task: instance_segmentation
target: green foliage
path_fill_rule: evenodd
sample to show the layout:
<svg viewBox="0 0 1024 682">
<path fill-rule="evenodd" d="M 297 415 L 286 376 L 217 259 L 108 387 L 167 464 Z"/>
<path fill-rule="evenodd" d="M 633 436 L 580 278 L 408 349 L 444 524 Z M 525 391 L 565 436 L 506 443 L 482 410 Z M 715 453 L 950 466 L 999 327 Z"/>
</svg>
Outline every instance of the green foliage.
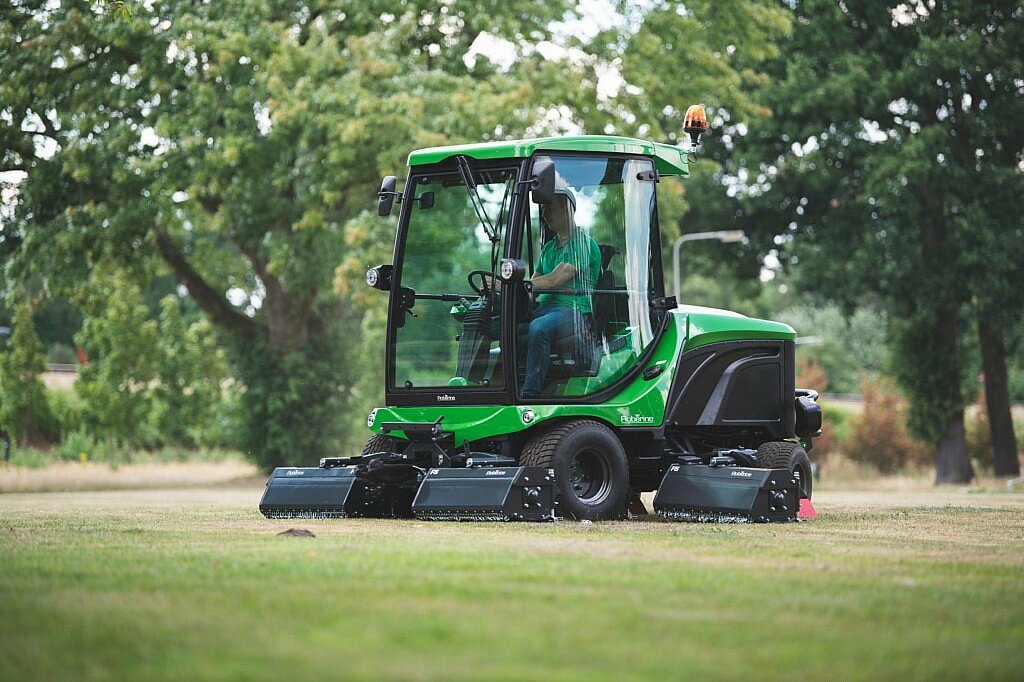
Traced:
<svg viewBox="0 0 1024 682">
<path fill-rule="evenodd" d="M 94 436 L 82 429 L 76 429 L 68 432 L 57 447 L 53 451 L 57 458 L 64 461 L 76 461 L 81 462 L 92 461 L 98 458 L 102 459 L 104 455 L 109 455 L 109 450 L 101 447 Z"/>
<path fill-rule="evenodd" d="M 1024 402 L 1024 357 L 1010 358 L 1010 364 L 1008 368 L 1008 378 L 1010 399 L 1017 402 Z"/>
<path fill-rule="evenodd" d="M 580 76 L 565 83 L 564 101 L 574 108 L 574 116 L 587 132 L 624 134 L 690 145 L 682 129 L 684 113 L 689 104 L 704 103 L 712 129 L 704 138 L 700 153 L 691 165 L 691 176 L 684 181 L 666 178 L 659 186 L 658 208 L 663 244 L 663 259 L 671 268 L 671 244 L 682 233 L 735 228 L 738 198 L 723 180 L 722 163 L 731 156 L 734 141 L 751 121 L 771 114 L 756 93 L 766 81 L 765 67 L 778 53 L 777 43 L 790 32 L 790 12 L 770 0 L 739 0 L 726 3 L 702 0 L 684 3 L 668 2 L 643 5 L 621 1 L 616 3 L 624 21 L 598 34 L 590 44 L 579 46 L 589 52 Z M 727 244 L 705 242 L 684 245 L 685 276 L 702 275 L 706 278 L 684 289 L 683 301 L 708 305 L 739 304 L 742 309 L 748 307 L 743 299 L 756 297 L 761 256 L 757 243 Z M 603 96 L 598 88 L 602 68 L 618 72 L 623 80 L 614 96 Z M 564 79 L 552 73 L 556 85 Z"/>
<path fill-rule="evenodd" d="M 159 351 L 157 322 L 149 319 L 138 288 L 123 271 L 96 272 L 88 298 L 90 312 L 75 340 L 85 350 L 90 362 L 81 368 L 74 388 L 83 402 L 83 426 L 92 434 L 106 441 L 109 447 L 117 445 L 136 445 L 147 441 L 150 436 L 147 427 L 151 406 L 151 384 L 156 378 L 156 361 Z"/>
<path fill-rule="evenodd" d="M 82 322 L 81 312 L 69 301 L 62 298 L 52 300 L 47 300 L 40 304 L 35 311 L 33 317 L 36 329 L 44 346 L 49 348 L 56 344 L 72 345 L 74 334 L 80 329 Z"/>
<path fill-rule="evenodd" d="M 820 343 L 802 345 L 798 347 L 798 357 L 805 360 L 816 360 L 827 372 L 830 393 L 856 393 L 859 389 L 861 372 L 865 372 L 872 377 L 887 368 L 889 352 L 886 343 L 888 320 L 885 314 L 867 306 L 858 307 L 848 316 L 836 304 L 802 303 L 776 314 L 774 318 L 793 326 L 801 337 L 820 337 Z"/>
<path fill-rule="evenodd" d="M 462 7 L 438 0 L 406 3 L 297 3 L 274 0 L 230 0 L 200 4 L 158 1 L 133 6 L 135 21 L 117 22 L 72 2 L 46 7 L 47 22 L 35 21 L 40 3 L 25 3 L 0 10 L 5 30 L 0 36 L 0 60 L 6 65 L 0 98 L 16 125 L 0 129 L 4 166 L 26 171 L 0 253 L 11 280 L 38 276 L 49 292 L 73 291 L 99 261 L 112 260 L 140 280 L 166 270 L 173 274 L 222 334 L 248 385 L 243 406 L 251 432 L 296 433 L 318 453 L 330 447 L 342 422 L 340 370 L 316 371 L 318 355 L 337 358 L 340 338 L 357 348 L 361 326 L 350 299 L 332 288 L 335 268 L 347 255 L 347 231 L 358 230 L 381 174 L 400 173 L 410 148 L 523 134 L 570 78 L 564 68 L 551 68 L 532 46 L 551 35 L 547 25 L 565 15 L 570 3 L 529 0 Z M 516 45 L 517 59 L 507 72 L 469 48 L 483 32 Z M 284 456 L 279 436 L 247 439 L 254 457 L 265 464 Z M 269 370 L 298 363 L 297 378 L 326 386 L 295 387 L 296 378 L 269 380 Z M 296 397 L 328 394 L 330 410 Z M 52 154 L 38 154 L 34 140 L 50 146 Z M 287 389 L 287 397 L 270 396 L 271 387 Z M 381 230 L 376 238 L 385 245 L 392 236 Z"/>
<path fill-rule="evenodd" d="M 49 405 L 59 427 L 62 441 L 69 433 L 77 431 L 82 427 L 83 413 L 83 403 L 81 398 L 74 390 L 54 389 L 48 389 L 47 396 Z"/>
<path fill-rule="evenodd" d="M 42 345 L 33 325 L 31 304 L 24 302 L 15 309 L 13 323 L 14 327 L 5 352 L 0 352 L 0 429 L 7 431 L 15 441 L 24 445 L 43 445 L 58 437 L 58 426 L 48 403 L 45 388 L 40 377 L 47 367 Z"/>
<path fill-rule="evenodd" d="M 205 320 L 187 324 L 182 315 L 180 298 L 169 296 L 163 300 L 159 323 L 159 338 L 155 376 L 157 381 L 153 390 L 153 422 L 160 439 L 167 443 L 191 445 L 208 442 L 206 434 L 211 432 L 218 414 L 216 409 L 221 401 L 221 387 L 227 377 L 227 367 L 223 352 L 218 348 L 212 328 Z"/>
<path fill-rule="evenodd" d="M 845 410 L 824 403 L 822 404 L 823 416 L 823 422 L 825 426 L 830 432 L 833 440 L 840 448 L 849 435 L 852 424 L 851 414 Z"/>
<path fill-rule="evenodd" d="M 234 362 L 238 376 L 245 388 L 239 398 L 243 409 L 241 428 L 241 447 L 248 457 L 266 470 L 278 465 L 314 464 L 320 457 L 336 454 L 344 421 L 339 417 L 344 404 L 340 386 L 346 383 L 350 369 L 343 356 L 339 339 L 319 336 L 303 349 L 280 355 L 268 351 L 263 340 L 254 340 L 249 343 L 265 347 L 234 349 Z"/>
<path fill-rule="evenodd" d="M 956 0 L 917 10 L 904 3 L 836 3 L 829 0 L 806 0 L 793 4 L 794 30 L 770 72 L 776 79 L 763 92 L 776 117 L 754 122 L 742 145 L 744 157 L 729 165 L 730 175 L 747 186 L 742 222 L 756 243 L 771 238 L 783 264 L 799 265 L 800 283 L 852 309 L 866 294 L 875 296 L 892 321 L 893 369 L 910 401 L 910 426 L 919 437 L 948 440 L 957 455 L 943 466 L 967 457 L 954 429 L 970 396 L 963 385 L 977 371 L 964 343 L 977 309 L 1004 327 L 1021 311 L 1019 274 L 1024 268 L 1021 214 L 1005 198 L 1024 193 L 1024 176 L 1018 171 L 1024 139 L 1024 106 L 1016 80 L 1024 67 L 1024 22 L 1017 2 L 978 3 Z M 968 469 L 956 465 L 938 478 L 961 477 Z"/>
</svg>

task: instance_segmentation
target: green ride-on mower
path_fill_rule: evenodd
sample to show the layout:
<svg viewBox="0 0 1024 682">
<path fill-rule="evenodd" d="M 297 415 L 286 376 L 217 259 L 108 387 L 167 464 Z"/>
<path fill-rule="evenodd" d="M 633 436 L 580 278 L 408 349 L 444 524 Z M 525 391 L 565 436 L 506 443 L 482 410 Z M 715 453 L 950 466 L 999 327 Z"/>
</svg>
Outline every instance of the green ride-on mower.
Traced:
<svg viewBox="0 0 1024 682">
<path fill-rule="evenodd" d="M 386 406 L 371 411 L 367 423 L 373 434 L 359 456 L 323 458 L 317 468 L 280 467 L 270 478 L 259 509 L 270 518 L 414 517 L 430 520 L 485 520 L 622 519 L 643 492 L 656 491 L 654 511 L 669 519 L 748 522 L 794 521 L 809 502 L 813 482 L 807 452 L 822 423 L 815 392 L 795 388 L 794 329 L 727 311 L 678 304 L 664 293 L 656 190 L 661 176 L 688 176 L 688 150 L 620 136 L 570 136 L 425 149 L 410 153 L 408 178 L 401 193 L 393 176 L 385 178 L 379 196 L 379 214 L 386 217 L 397 202 L 400 210 L 393 262 L 369 269 L 366 283 L 389 294 L 386 355 Z M 687 126 L 696 147 L 702 129 L 699 118 Z"/>
</svg>

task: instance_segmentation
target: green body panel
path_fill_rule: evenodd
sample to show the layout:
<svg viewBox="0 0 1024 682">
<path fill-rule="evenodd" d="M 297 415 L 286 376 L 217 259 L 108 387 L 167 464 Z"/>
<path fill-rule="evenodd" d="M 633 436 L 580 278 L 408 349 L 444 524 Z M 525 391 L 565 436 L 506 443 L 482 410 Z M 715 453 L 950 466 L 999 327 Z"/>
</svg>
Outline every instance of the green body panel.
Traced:
<svg viewBox="0 0 1024 682">
<path fill-rule="evenodd" d="M 482 143 L 421 149 L 411 152 L 408 158 L 408 166 L 428 165 L 441 162 L 453 156 L 462 155 L 481 160 L 530 157 L 537 151 L 557 151 L 634 154 L 654 157 L 657 172 L 662 175 L 689 175 L 686 151 L 674 146 L 626 137 L 595 135 L 579 136 L 566 136 Z"/>
<path fill-rule="evenodd" d="M 686 342 L 683 351 L 689 350 L 706 344 L 727 341 L 749 339 L 764 339 L 795 340 L 797 335 L 794 329 L 787 324 L 747 317 L 731 311 L 695 306 L 682 305 L 675 309 L 687 316 Z"/>
<path fill-rule="evenodd" d="M 692 306 L 681 306 L 670 313 L 671 319 L 655 350 L 645 366 L 665 365 L 665 370 L 655 379 L 645 380 L 639 375 L 603 404 L 574 404 L 395 407 L 378 408 L 375 412 L 370 430 L 379 433 L 384 422 L 433 422 L 443 416 L 443 430 L 454 432 L 457 445 L 473 441 L 522 431 L 546 420 L 569 417 L 583 417 L 597 419 L 617 428 L 645 428 L 661 426 L 677 364 L 683 352 L 709 343 L 742 339 L 771 339 L 794 340 L 796 335 L 792 328 L 783 324 L 750 318 L 728 311 Z M 523 422 L 523 415 L 528 409 L 536 415 L 530 423 Z"/>
</svg>

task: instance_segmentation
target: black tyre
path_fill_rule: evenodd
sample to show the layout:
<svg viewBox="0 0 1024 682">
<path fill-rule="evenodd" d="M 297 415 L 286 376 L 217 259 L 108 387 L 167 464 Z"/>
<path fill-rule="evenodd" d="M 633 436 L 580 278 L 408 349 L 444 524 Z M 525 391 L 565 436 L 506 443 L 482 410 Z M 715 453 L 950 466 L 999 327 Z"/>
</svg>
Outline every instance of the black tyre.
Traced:
<svg viewBox="0 0 1024 682">
<path fill-rule="evenodd" d="M 757 450 L 758 462 L 761 467 L 773 469 L 784 469 L 793 473 L 801 488 L 804 497 L 811 499 L 813 482 L 810 462 L 807 454 L 803 447 L 796 443 L 786 441 L 764 442 Z"/>
<path fill-rule="evenodd" d="M 370 438 L 362 450 L 361 455 L 363 457 L 384 452 L 390 452 L 393 445 L 393 439 L 381 434 L 373 434 Z"/>
<path fill-rule="evenodd" d="M 589 420 L 577 420 L 557 425 L 537 435 L 524 447 L 520 460 L 521 465 L 554 469 L 556 482 L 561 493 L 560 508 L 562 514 L 576 519 L 603 520 L 622 518 L 624 514 L 629 480 L 628 464 L 623 446 L 613 431 L 603 424 Z"/>
</svg>

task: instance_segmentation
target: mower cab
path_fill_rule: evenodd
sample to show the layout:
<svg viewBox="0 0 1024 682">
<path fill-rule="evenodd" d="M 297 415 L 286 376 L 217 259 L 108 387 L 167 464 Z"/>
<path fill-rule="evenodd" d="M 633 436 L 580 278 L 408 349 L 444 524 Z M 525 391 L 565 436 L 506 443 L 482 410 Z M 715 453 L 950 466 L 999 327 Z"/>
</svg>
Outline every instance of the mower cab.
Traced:
<svg viewBox="0 0 1024 682">
<path fill-rule="evenodd" d="M 653 507 L 668 518 L 768 521 L 795 520 L 801 499 L 811 497 L 811 471 L 806 452 L 822 418 L 813 394 L 795 390 L 794 331 L 785 325 L 706 308 L 680 306 L 664 292 L 656 190 L 662 177 L 689 175 L 687 152 L 677 147 L 623 137 L 577 136 L 425 149 L 410 154 L 408 179 L 400 193 L 394 176 L 385 179 L 378 197 L 381 216 L 400 208 L 393 261 L 368 269 L 367 284 L 389 294 L 384 405 L 367 418 L 373 434 L 360 456 L 323 459 L 319 468 L 281 468 L 273 473 L 260 508 L 267 516 L 417 516 L 424 519 L 537 520 L 558 518 L 621 519 L 641 492 L 660 490 Z"/>
</svg>

